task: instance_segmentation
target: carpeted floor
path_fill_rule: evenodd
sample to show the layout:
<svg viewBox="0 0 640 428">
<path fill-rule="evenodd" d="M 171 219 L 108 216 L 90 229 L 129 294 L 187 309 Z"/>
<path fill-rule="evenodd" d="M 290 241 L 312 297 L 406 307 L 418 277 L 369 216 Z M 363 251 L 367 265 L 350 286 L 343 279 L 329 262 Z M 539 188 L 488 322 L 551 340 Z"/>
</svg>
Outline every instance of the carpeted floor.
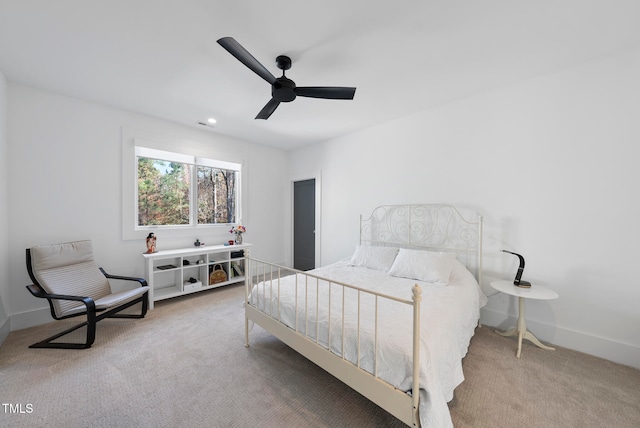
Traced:
<svg viewBox="0 0 640 428">
<path fill-rule="evenodd" d="M 402 423 L 284 345 L 257 326 L 250 332 L 251 348 L 244 348 L 243 288 L 231 286 L 159 303 L 143 320 L 105 320 L 98 324 L 97 338 L 93 348 L 86 350 L 29 349 L 28 345 L 64 329 L 68 322 L 57 322 L 11 333 L 0 349 L 0 427 L 383 427 L 403 427 Z M 463 364 L 466 380 L 458 387 L 450 408 L 455 427 L 640 427 L 640 371 L 566 349 L 547 352 L 525 342 L 522 357 L 515 359 L 516 340 L 499 336 L 486 326 L 477 330 Z"/>
</svg>

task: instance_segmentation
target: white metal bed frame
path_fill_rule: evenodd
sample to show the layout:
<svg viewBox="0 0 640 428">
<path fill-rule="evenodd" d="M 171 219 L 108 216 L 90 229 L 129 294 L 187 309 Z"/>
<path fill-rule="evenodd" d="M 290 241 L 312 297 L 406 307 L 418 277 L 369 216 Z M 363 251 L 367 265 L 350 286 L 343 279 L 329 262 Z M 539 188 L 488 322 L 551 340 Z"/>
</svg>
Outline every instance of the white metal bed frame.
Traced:
<svg viewBox="0 0 640 428">
<path fill-rule="evenodd" d="M 301 275 L 305 282 L 322 280 L 334 286 L 348 288 L 374 296 L 377 309 L 378 299 L 390 299 L 413 307 L 413 382 L 412 391 L 419 391 L 420 305 L 422 289 L 416 284 L 412 289 L 412 300 L 407 300 L 371 291 L 297 270 L 255 259 L 250 257 L 246 282 L 245 299 L 245 346 L 249 348 L 249 324 L 253 321 L 295 350 L 399 419 L 409 426 L 420 427 L 419 406 L 419 393 L 409 394 L 394 387 L 377 376 L 377 352 L 376 353 L 373 374 L 360 368 L 360 355 L 354 364 L 345 358 L 344 345 L 340 356 L 335 353 L 327 346 L 319 343 L 317 331 L 314 339 L 310 337 L 306 328 L 304 333 L 279 321 L 279 307 L 275 316 L 264 313 L 250 302 L 249 297 L 253 285 L 263 282 L 270 285 L 272 292 L 279 293 L 280 277 L 293 273 Z M 460 261 L 474 274 L 480 284 L 482 268 L 482 216 L 471 219 L 465 218 L 457 208 L 446 204 L 424 204 L 420 205 L 389 205 L 377 207 L 367 219 L 360 218 L 360 244 L 456 252 Z M 377 312 L 376 308 L 375 346 L 377 351 Z"/>
</svg>

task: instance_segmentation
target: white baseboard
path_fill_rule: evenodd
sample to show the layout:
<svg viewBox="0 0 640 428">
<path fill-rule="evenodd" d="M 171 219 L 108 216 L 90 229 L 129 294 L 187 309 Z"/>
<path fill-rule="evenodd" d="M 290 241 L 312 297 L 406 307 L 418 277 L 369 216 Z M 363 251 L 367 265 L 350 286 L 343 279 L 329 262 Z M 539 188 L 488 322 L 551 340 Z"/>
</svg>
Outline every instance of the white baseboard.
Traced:
<svg viewBox="0 0 640 428">
<path fill-rule="evenodd" d="M 291 264 L 290 264 L 285 261 L 276 261 L 272 262 L 267 262 L 269 263 L 273 263 L 273 264 L 285 267 L 289 267 L 289 268 L 293 265 Z"/>
<path fill-rule="evenodd" d="M 54 321 L 51 315 L 49 307 L 33 310 L 12 315 L 11 318 L 11 331 L 19 330 L 47 323 Z"/>
<path fill-rule="evenodd" d="M 615 362 L 640 369 L 640 347 L 597 336 L 531 320 L 527 320 L 527 329 L 543 342 L 574 350 Z M 517 322 L 517 318 L 504 313 L 484 308 L 481 311 L 481 323 L 486 326 L 493 327 L 503 330 L 514 327 Z"/>
<path fill-rule="evenodd" d="M 10 332 L 10 318 L 8 318 L 4 320 L 4 321 L 0 326 L 0 345 L 5 341 L 8 336 Z"/>
</svg>

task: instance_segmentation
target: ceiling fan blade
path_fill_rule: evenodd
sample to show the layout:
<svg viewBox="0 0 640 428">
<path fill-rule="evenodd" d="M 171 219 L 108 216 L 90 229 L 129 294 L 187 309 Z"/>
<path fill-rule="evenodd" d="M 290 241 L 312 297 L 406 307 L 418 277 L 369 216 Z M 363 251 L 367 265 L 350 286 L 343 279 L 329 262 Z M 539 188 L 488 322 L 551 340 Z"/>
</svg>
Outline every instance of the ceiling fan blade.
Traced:
<svg viewBox="0 0 640 428">
<path fill-rule="evenodd" d="M 280 102 L 272 98 L 263 108 L 258 114 L 255 118 L 256 119 L 268 119 L 270 116 L 276 109 L 279 106 Z"/>
<path fill-rule="evenodd" d="M 306 97 L 330 99 L 343 99 L 352 100 L 354 97 L 356 89 L 355 87 L 297 87 L 295 90 L 296 95 Z"/>
<path fill-rule="evenodd" d="M 261 77 L 266 81 L 271 84 L 275 83 L 276 78 L 254 57 L 232 37 L 224 37 L 216 41 L 220 44 L 220 45 L 246 66 Z"/>
</svg>

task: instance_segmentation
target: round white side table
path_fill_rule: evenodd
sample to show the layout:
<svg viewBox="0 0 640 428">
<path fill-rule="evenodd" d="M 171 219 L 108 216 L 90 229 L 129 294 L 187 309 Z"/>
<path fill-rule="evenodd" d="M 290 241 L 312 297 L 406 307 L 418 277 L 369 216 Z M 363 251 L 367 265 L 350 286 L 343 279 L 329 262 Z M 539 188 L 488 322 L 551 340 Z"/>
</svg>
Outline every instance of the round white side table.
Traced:
<svg viewBox="0 0 640 428">
<path fill-rule="evenodd" d="M 540 348 L 548 350 L 555 350 L 555 348 L 548 346 L 542 344 L 531 332 L 526 330 L 525 311 L 525 299 L 548 300 L 556 299 L 560 296 L 556 292 L 548 288 L 534 284 L 529 288 L 522 288 L 514 285 L 512 281 L 501 280 L 490 282 L 491 287 L 498 291 L 514 296 L 518 297 L 519 303 L 519 312 L 518 316 L 517 327 L 510 329 L 505 332 L 496 332 L 503 336 L 511 336 L 518 335 L 518 345 L 516 357 L 520 359 L 522 344 L 522 340 L 526 339 L 530 341 Z"/>
</svg>

